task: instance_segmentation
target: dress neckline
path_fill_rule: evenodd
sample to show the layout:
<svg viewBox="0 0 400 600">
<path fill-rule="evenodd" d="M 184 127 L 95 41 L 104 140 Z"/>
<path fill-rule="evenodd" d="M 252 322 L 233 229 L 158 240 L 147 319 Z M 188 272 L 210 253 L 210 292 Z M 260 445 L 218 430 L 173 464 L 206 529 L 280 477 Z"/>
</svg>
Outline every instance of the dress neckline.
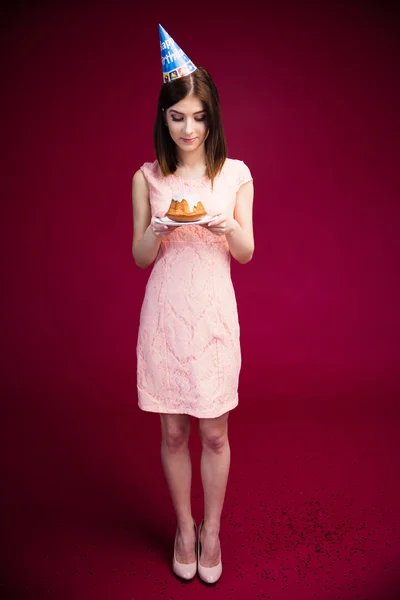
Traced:
<svg viewBox="0 0 400 600">
<path fill-rule="evenodd" d="M 171 173 L 166 177 L 170 177 L 179 182 L 183 181 L 185 185 L 190 185 L 191 181 L 193 184 L 200 183 L 207 181 L 211 181 L 207 174 L 204 175 L 200 177 L 193 178 L 189 178 L 185 179 L 174 172 L 175 173 Z M 217 177 L 220 177 L 225 169 L 226 164 L 229 159 L 227 158 L 225 161 L 223 166 Z M 160 167 L 157 160 L 156 160 L 158 171 L 161 176 L 161 172 Z"/>
<path fill-rule="evenodd" d="M 208 178 L 207 174 L 200 177 L 193 177 L 185 178 L 181 176 L 176 174 L 176 172 L 175 172 L 171 175 L 175 178 L 179 180 L 182 180 L 186 183 L 184 184 L 188 184 L 191 182 L 201 181 Z"/>
</svg>

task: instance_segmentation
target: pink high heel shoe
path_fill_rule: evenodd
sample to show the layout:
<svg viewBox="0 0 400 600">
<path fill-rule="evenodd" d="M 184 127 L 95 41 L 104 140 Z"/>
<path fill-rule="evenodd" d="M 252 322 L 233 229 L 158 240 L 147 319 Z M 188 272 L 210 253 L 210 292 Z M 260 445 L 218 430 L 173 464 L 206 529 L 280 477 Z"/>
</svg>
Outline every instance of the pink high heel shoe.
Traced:
<svg viewBox="0 0 400 600">
<path fill-rule="evenodd" d="M 197 561 L 193 563 L 187 564 L 179 563 L 176 559 L 175 552 L 175 548 L 176 536 L 175 534 L 174 551 L 173 562 L 172 567 L 175 574 L 182 578 L 186 580 L 190 580 L 196 575 L 197 569 Z M 197 527 L 195 522 L 193 522 L 194 526 L 196 540 L 197 540 Z M 195 543 L 195 554 L 196 552 L 196 542 Z"/>
<path fill-rule="evenodd" d="M 205 582 L 210 584 L 215 583 L 218 581 L 222 573 L 222 551 L 220 554 L 220 561 L 216 566 L 212 567 L 205 567 L 201 565 L 200 560 L 202 547 L 201 545 L 200 538 L 202 527 L 204 523 L 204 518 L 199 527 L 199 532 L 197 548 L 197 566 L 199 577 Z"/>
</svg>

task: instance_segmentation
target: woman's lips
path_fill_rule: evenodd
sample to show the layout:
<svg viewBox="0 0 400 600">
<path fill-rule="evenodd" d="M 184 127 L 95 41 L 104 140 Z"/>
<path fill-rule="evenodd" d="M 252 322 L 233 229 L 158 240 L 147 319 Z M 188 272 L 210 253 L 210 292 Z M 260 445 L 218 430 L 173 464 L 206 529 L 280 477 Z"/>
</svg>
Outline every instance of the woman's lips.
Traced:
<svg viewBox="0 0 400 600">
<path fill-rule="evenodd" d="M 183 142 L 189 144 L 189 143 L 193 143 L 197 138 L 195 137 L 193 138 L 189 138 L 191 139 L 185 138 L 181 138 Z"/>
</svg>

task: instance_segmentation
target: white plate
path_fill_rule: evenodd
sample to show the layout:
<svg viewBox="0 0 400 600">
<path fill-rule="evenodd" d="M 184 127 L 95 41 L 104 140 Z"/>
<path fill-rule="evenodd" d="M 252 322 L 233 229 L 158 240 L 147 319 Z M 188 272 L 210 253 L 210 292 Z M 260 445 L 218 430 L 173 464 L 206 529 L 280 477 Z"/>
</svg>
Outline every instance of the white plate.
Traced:
<svg viewBox="0 0 400 600">
<path fill-rule="evenodd" d="M 172 220 L 167 217 L 156 217 L 155 220 L 157 222 L 169 226 L 177 226 L 198 225 L 207 224 L 216 218 L 216 216 L 206 215 L 206 216 L 196 221 L 184 222 L 176 222 Z"/>
</svg>

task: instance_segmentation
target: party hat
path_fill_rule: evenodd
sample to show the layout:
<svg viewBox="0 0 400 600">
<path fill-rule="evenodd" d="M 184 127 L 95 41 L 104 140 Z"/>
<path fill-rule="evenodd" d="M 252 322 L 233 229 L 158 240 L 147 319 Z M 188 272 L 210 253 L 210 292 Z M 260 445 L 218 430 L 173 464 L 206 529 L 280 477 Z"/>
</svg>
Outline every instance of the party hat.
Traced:
<svg viewBox="0 0 400 600">
<path fill-rule="evenodd" d="M 183 51 L 176 43 L 161 25 L 159 25 L 159 35 L 160 39 L 161 55 L 163 78 L 164 84 L 187 75 L 196 70 L 196 66 L 193 63 Z"/>
</svg>

